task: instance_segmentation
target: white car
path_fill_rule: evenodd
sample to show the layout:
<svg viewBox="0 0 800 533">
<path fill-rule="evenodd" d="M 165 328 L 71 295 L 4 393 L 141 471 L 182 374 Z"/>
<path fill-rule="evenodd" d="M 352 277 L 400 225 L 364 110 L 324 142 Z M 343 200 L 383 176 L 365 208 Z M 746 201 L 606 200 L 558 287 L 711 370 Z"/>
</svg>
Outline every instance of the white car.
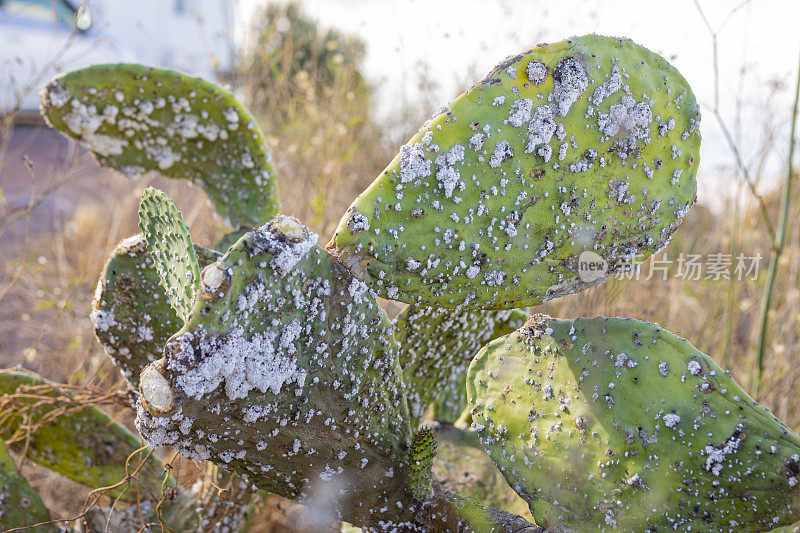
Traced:
<svg viewBox="0 0 800 533">
<path fill-rule="evenodd" d="M 92 26 L 91 15 L 85 5 L 67 0 L 0 0 L 0 117 L 14 112 L 16 119 L 37 119 L 39 106 L 39 89 L 58 73 L 93 64 L 127 61 L 135 61 L 133 54 L 111 39 L 96 32 Z"/>
</svg>

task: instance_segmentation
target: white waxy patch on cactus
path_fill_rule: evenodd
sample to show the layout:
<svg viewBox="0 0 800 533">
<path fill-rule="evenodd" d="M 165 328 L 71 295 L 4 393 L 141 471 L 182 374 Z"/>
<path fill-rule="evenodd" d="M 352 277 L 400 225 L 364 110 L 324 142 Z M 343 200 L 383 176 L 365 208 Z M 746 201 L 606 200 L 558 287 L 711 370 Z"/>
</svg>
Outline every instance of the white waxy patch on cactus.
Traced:
<svg viewBox="0 0 800 533">
<path fill-rule="evenodd" d="M 563 117 L 567 115 L 571 107 L 581 96 L 587 88 L 589 80 L 588 75 L 584 66 L 579 60 L 574 57 L 568 57 L 561 60 L 553 69 L 554 89 L 550 96 L 552 102 L 555 104 L 558 115 Z"/>
<path fill-rule="evenodd" d="M 681 422 L 681 417 L 673 413 L 669 413 L 664 415 L 663 419 L 665 426 L 671 428 L 675 428 L 676 425 Z"/>
<path fill-rule="evenodd" d="M 369 221 L 367 217 L 362 213 L 357 211 L 353 211 L 350 216 L 348 220 L 348 229 L 354 234 L 364 231 L 369 230 Z"/>
<path fill-rule="evenodd" d="M 540 85 L 545 79 L 547 75 L 547 66 L 543 62 L 536 60 L 532 60 L 527 64 L 526 71 L 529 81 L 535 85 Z"/>
<path fill-rule="evenodd" d="M 54 83 L 46 88 L 49 103 L 57 108 L 63 107 L 70 99 L 70 93 L 61 83 Z"/>
<path fill-rule="evenodd" d="M 401 183 L 405 183 L 412 182 L 418 179 L 426 177 L 431 174 L 431 166 L 432 162 L 426 158 L 424 151 L 424 147 L 422 143 L 416 143 L 403 146 L 400 153 L 400 179 Z"/>
<path fill-rule="evenodd" d="M 180 340 L 182 349 L 176 352 L 169 364 L 172 369 L 188 364 L 191 359 L 203 354 L 199 364 L 193 371 L 180 374 L 177 378 L 177 383 L 186 395 L 199 400 L 223 384 L 228 399 L 234 400 L 246 397 L 252 389 L 278 394 L 284 385 L 294 383 L 301 389 L 305 383 L 306 372 L 297 368 L 296 360 L 290 356 L 289 345 L 296 340 L 299 333 L 297 326 L 289 324 L 279 336 L 271 331 L 254 334 L 247 340 L 245 331 L 241 328 L 234 329 L 222 342 L 204 337 L 202 333 L 197 338 L 186 334 Z M 201 354 L 194 354 L 199 349 Z"/>
<path fill-rule="evenodd" d="M 438 168 L 436 175 L 436 179 L 440 181 L 445 197 L 450 198 L 455 190 L 463 188 L 464 184 L 461 180 L 461 176 L 459 171 L 456 167 L 457 163 L 464 161 L 465 150 L 463 146 L 456 144 L 447 152 L 438 156 L 435 161 Z"/>
<path fill-rule="evenodd" d="M 166 170 L 173 166 L 177 162 L 181 160 L 181 156 L 173 152 L 169 146 L 146 146 L 146 152 L 149 158 L 157 165 L 160 170 Z"/>
<path fill-rule="evenodd" d="M 517 99 L 512 105 L 509 114 L 508 123 L 515 127 L 519 127 L 526 123 L 530 120 L 533 107 L 533 100 L 525 98 L 527 99 Z"/>
<path fill-rule="evenodd" d="M 106 310 L 95 308 L 93 308 L 90 314 L 90 319 L 95 329 L 96 330 L 105 331 L 103 332 L 109 331 L 109 328 L 116 325 L 115 316 L 113 310 Z"/>
<path fill-rule="evenodd" d="M 591 100 L 592 104 L 598 106 L 602 103 L 604 99 L 614 94 L 622 88 L 622 79 L 620 73 L 619 66 L 614 64 L 608 77 L 608 79 L 595 89 L 592 95 Z"/>
<path fill-rule="evenodd" d="M 259 231 L 264 240 L 263 247 L 277 251 L 272 260 L 271 265 L 278 275 L 283 276 L 287 274 L 308 251 L 317 244 L 318 236 L 293 218 L 278 215 L 275 219 L 263 227 Z M 271 231 L 272 227 L 284 237 L 284 242 Z"/>
<path fill-rule="evenodd" d="M 124 149 L 129 145 L 128 141 L 107 135 L 97 134 L 88 134 L 83 136 L 82 144 L 88 149 L 105 156 L 118 155 L 122 154 Z"/>
<path fill-rule="evenodd" d="M 507 141 L 504 140 L 497 143 L 488 165 L 493 168 L 497 168 L 504 162 L 513 157 L 513 150 Z"/>
</svg>

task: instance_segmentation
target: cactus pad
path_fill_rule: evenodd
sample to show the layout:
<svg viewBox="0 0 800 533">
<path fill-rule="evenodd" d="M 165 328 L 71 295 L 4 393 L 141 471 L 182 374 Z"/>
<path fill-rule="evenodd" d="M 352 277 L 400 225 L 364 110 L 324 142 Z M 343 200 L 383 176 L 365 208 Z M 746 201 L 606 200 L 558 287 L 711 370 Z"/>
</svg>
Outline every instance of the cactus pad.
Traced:
<svg viewBox="0 0 800 533">
<path fill-rule="evenodd" d="M 405 498 L 403 462 L 411 434 L 396 345 L 389 320 L 365 286 L 316 244 L 317 236 L 293 218 L 278 216 L 261 228 L 245 234 L 221 259 L 204 268 L 197 300 L 187 323 L 166 345 L 164 358 L 146 367 L 140 378 L 141 402 L 136 424 L 151 445 L 170 445 L 189 457 L 214 461 L 230 472 L 244 475 L 258 487 L 286 497 L 308 501 L 324 493 L 337 500 L 359 502 L 359 508 L 343 509 L 344 518 L 361 525 L 397 516 L 397 503 Z"/>
<path fill-rule="evenodd" d="M 395 336 L 401 348 L 400 357 L 412 421 L 420 420 L 431 403 L 436 401 L 436 421 L 454 422 L 466 406 L 465 378 L 468 364 L 480 348 L 494 338 L 510 333 L 524 324 L 528 315 L 518 310 L 483 311 L 458 311 L 442 308 L 420 306 L 413 304 L 404 309 L 397 317 L 395 325 Z"/>
<path fill-rule="evenodd" d="M 42 112 L 49 125 L 80 142 L 95 154 L 100 162 L 134 178 L 149 170 L 155 170 L 166 176 L 187 179 L 203 187 L 218 213 L 231 225 L 260 226 L 278 211 L 278 198 L 274 167 L 263 134 L 250 113 L 227 91 L 204 80 L 173 71 L 132 64 L 110 64 L 93 66 L 70 72 L 51 81 L 42 91 Z"/>
<path fill-rule="evenodd" d="M 4 398 L 4 408 L 0 420 L 0 437 L 9 443 L 12 450 L 25 452 L 27 458 L 75 481 L 94 488 L 108 487 L 124 480 L 127 474 L 136 474 L 135 479 L 109 490 L 106 494 L 133 503 L 148 498 L 155 502 L 158 498 L 163 477 L 163 468 L 160 462 L 142 443 L 139 437 L 95 407 L 85 407 L 67 391 L 22 372 L 5 371 L 0 374 L 0 394 L 16 396 Z"/>
<path fill-rule="evenodd" d="M 54 525 L 31 528 L 30 526 L 50 520 L 49 512 L 38 495 L 19 471 L 13 459 L 4 445 L 0 442 L 0 528 L 4 531 L 14 528 L 26 526 L 25 531 L 31 531 L 36 533 L 50 531 L 58 531 Z"/>
<path fill-rule="evenodd" d="M 348 267 L 382 297 L 407 302 L 455 308 L 507 309 L 532 305 L 582 290 L 627 267 L 633 255 L 647 256 L 664 247 L 694 201 L 700 142 L 698 105 L 685 79 L 666 60 L 629 40 L 589 35 L 535 48 L 501 63 L 484 79 L 434 116 L 402 149 L 381 175 L 355 200 L 341 221 L 329 246 Z M 600 265 L 601 271 L 579 275 L 579 264 Z"/>
<path fill-rule="evenodd" d="M 153 260 L 147 250 L 143 235 L 139 234 L 120 241 L 105 266 L 97 286 L 90 317 L 92 321 L 96 335 L 113 361 L 117 365 L 132 387 L 138 387 L 139 374 L 147 364 L 160 358 L 166 341 L 184 324 L 170 304 Z M 221 254 L 194 244 L 194 249 L 202 268 L 218 259 Z"/>
<path fill-rule="evenodd" d="M 491 456 L 512 487 L 529 503 L 536 521 L 544 525 L 565 524 L 579 531 L 614 530 L 637 531 L 671 530 L 760 531 L 796 521 L 800 515 L 800 438 L 751 398 L 711 359 L 678 337 L 653 324 L 622 318 L 559 320 L 537 315 L 518 331 L 489 343 L 473 360 L 466 383 L 475 424 Z"/>
<path fill-rule="evenodd" d="M 160 278 L 160 283 L 166 292 L 170 304 L 182 320 L 186 320 L 193 304 L 199 283 L 199 262 L 187 228 L 180 213 L 170 198 L 160 190 L 150 187 L 143 192 L 139 210 L 139 225 L 145 240 L 149 254 L 153 259 Z"/>
</svg>

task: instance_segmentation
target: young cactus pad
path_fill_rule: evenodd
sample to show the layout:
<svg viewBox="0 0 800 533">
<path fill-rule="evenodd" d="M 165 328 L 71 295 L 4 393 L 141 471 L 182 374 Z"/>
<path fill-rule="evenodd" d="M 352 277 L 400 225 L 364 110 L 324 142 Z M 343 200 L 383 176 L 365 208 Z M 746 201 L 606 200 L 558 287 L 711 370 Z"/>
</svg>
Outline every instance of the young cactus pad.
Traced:
<svg viewBox="0 0 800 533">
<path fill-rule="evenodd" d="M 324 492 L 340 502 L 345 519 L 360 525 L 391 519 L 413 512 L 410 508 L 399 513 L 397 504 L 405 498 L 403 463 L 411 432 L 398 359 L 398 349 L 389 320 L 367 288 L 316 244 L 317 236 L 293 218 L 278 215 L 266 225 L 243 236 L 225 255 L 202 271 L 200 291 L 188 321 L 166 346 L 163 358 L 145 368 L 140 379 L 141 401 L 136 424 L 151 445 L 171 445 L 186 456 L 214 461 L 230 472 L 245 475 L 258 487 L 292 499 L 312 500 Z"/>
<path fill-rule="evenodd" d="M 437 447 L 434 431 L 428 427 L 422 427 L 416 432 L 409 448 L 408 457 L 408 489 L 418 501 L 425 501 L 433 496 L 433 478 L 432 469 Z"/>
<path fill-rule="evenodd" d="M 147 250 L 143 235 L 139 234 L 120 241 L 105 266 L 97 286 L 90 316 L 96 336 L 132 387 L 138 387 L 139 374 L 147 364 L 160 358 L 166 341 L 183 326 L 183 321 L 172 307 L 162 285 L 153 260 Z M 194 250 L 201 268 L 217 260 L 221 254 L 194 244 Z"/>
<path fill-rule="evenodd" d="M 186 320 L 193 304 L 199 283 L 200 265 L 186 225 L 181 215 L 170 198 L 160 190 L 150 187 L 143 192 L 139 210 L 139 225 L 145 240 L 149 254 L 154 260 L 160 279 L 160 283 L 166 292 L 170 304 L 182 320 Z"/>
<path fill-rule="evenodd" d="M 93 488 L 109 487 L 125 480 L 127 475 L 136 473 L 134 481 L 116 486 L 106 493 L 112 497 L 119 497 L 124 501 L 134 503 L 145 499 L 158 500 L 164 475 L 161 463 L 142 443 L 139 437 L 98 409 L 91 406 L 82 407 L 77 400 L 69 398 L 69 393 L 23 372 L 4 371 L 0 375 L 0 394 L 6 395 L 19 394 L 10 404 L 7 399 L 0 426 L 0 437 L 9 443 L 12 450 L 25 453 L 26 457 L 75 481 Z M 53 401 L 41 401 L 50 396 Z"/>
<path fill-rule="evenodd" d="M 484 79 L 433 117 L 402 149 L 381 175 L 355 201 L 340 222 L 329 248 L 382 297 L 445 307 L 507 309 L 532 305 L 585 289 L 624 267 L 634 255 L 647 256 L 662 248 L 694 202 L 700 142 L 698 105 L 684 77 L 663 58 L 626 39 L 589 35 L 538 47 L 502 62 Z M 579 276 L 579 260 L 604 265 L 601 273 Z"/>
<path fill-rule="evenodd" d="M 490 455 L 513 488 L 528 502 L 538 524 L 565 524 L 579 531 L 656 531 L 667 530 L 761 531 L 796 521 L 800 515 L 800 438 L 751 398 L 722 369 L 686 341 L 653 324 L 630 319 L 608 318 L 562 320 L 536 315 L 518 331 L 489 343 L 473 360 L 466 383 L 475 424 Z"/>
<path fill-rule="evenodd" d="M 227 91 L 209 82 L 173 71 L 132 64 L 111 64 L 94 66 L 70 72 L 51 81 L 42 91 L 42 112 L 49 125 L 78 140 L 96 155 L 101 164 L 111 167 L 132 178 L 154 169 L 167 177 L 188 179 L 204 188 L 217 212 L 232 226 L 259 226 L 277 213 L 278 198 L 274 167 L 263 134 L 250 113 Z"/>
<path fill-rule="evenodd" d="M 527 315 L 518 310 L 483 311 L 459 311 L 411 304 L 396 317 L 395 336 L 401 348 L 400 357 L 412 421 L 419 421 L 430 404 L 435 401 L 437 405 L 437 421 L 455 421 L 466 406 L 465 378 L 469 363 L 480 348 L 491 340 L 515 330 L 524 325 Z"/>
</svg>

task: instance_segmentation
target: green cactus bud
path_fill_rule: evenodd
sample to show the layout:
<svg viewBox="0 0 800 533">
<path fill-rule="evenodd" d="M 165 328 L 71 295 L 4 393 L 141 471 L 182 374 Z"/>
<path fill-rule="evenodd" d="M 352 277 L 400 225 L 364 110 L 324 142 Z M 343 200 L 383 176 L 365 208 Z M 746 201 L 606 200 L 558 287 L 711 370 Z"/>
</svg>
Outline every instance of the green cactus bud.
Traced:
<svg viewBox="0 0 800 533">
<path fill-rule="evenodd" d="M 323 494 L 332 499 L 327 506 L 342 509 L 343 518 L 360 525 L 413 517 L 405 490 L 405 449 L 412 438 L 396 345 L 389 320 L 367 288 L 316 244 L 317 236 L 293 218 L 278 216 L 263 227 L 246 234 L 221 259 L 203 269 L 199 294 L 187 323 L 166 345 L 164 358 L 146 367 L 140 378 L 141 400 L 136 426 L 153 446 L 170 445 L 189 457 L 212 460 L 230 472 L 245 476 L 258 487 L 289 498 L 312 502 Z"/>
<path fill-rule="evenodd" d="M 160 357 L 167 340 L 182 327 L 183 321 L 170 304 L 154 262 L 147 250 L 143 235 L 139 234 L 120 241 L 105 265 L 96 290 L 90 317 L 97 337 L 109 355 L 133 388 L 137 388 L 140 374 L 146 365 Z M 202 268 L 218 259 L 221 254 L 194 244 L 194 250 Z"/>
<path fill-rule="evenodd" d="M 527 504 L 507 483 L 484 450 L 475 431 L 461 431 L 449 424 L 442 424 L 436 427 L 437 451 L 433 466 L 433 473 L 437 481 L 441 482 L 444 489 L 501 510 L 519 515 L 529 521 L 534 521 Z"/>
<path fill-rule="evenodd" d="M 199 283 L 200 266 L 188 229 L 181 215 L 170 198 L 160 190 L 150 187 L 143 192 L 139 210 L 139 226 L 144 236 L 148 251 L 154 262 L 159 275 L 161 285 L 166 292 L 170 304 L 182 320 L 186 320 L 193 304 Z"/>
<path fill-rule="evenodd" d="M 700 142 L 698 105 L 685 79 L 666 60 L 629 40 L 589 35 L 535 48 L 501 63 L 484 79 L 432 118 L 402 149 L 381 175 L 355 200 L 341 221 L 329 246 L 348 267 L 383 298 L 450 308 L 507 309 L 533 305 L 585 289 L 628 266 L 633 255 L 646 256 L 663 248 L 694 202 Z M 580 273 L 582 264 L 599 265 L 600 269 Z"/>
<path fill-rule="evenodd" d="M 434 432 L 431 428 L 423 427 L 418 430 L 411 443 L 408 453 L 408 488 L 414 498 L 420 501 L 428 500 L 433 494 L 433 483 L 432 470 L 434 458 L 436 454 L 437 445 Z"/>
<path fill-rule="evenodd" d="M 482 441 L 510 485 L 529 503 L 538 524 L 565 524 L 579 531 L 614 530 L 628 531 L 667 530 L 761 531 L 800 519 L 799 479 L 800 473 L 800 438 L 768 411 L 754 402 L 714 361 L 677 336 L 653 324 L 622 318 L 559 320 L 537 315 L 518 331 L 489 343 L 472 361 L 467 381 L 468 397 Z"/>
<path fill-rule="evenodd" d="M 28 531 L 39 533 L 57 531 L 55 525 L 30 526 L 50 521 L 49 512 L 39 496 L 19 471 L 13 459 L 4 445 L 0 441 L 0 528 L 4 531 L 14 528 L 23 527 Z"/>
<path fill-rule="evenodd" d="M 263 134 L 250 113 L 227 91 L 204 80 L 173 71 L 132 64 L 111 64 L 94 66 L 70 72 L 51 81 L 42 91 L 42 113 L 50 126 L 79 141 L 96 155 L 100 163 L 113 168 L 134 179 L 146 171 L 155 170 L 166 176 L 190 180 L 204 188 L 217 212 L 232 226 L 260 226 L 278 211 L 278 198 L 274 167 Z"/>
<path fill-rule="evenodd" d="M 26 457 L 77 482 L 93 488 L 108 487 L 126 481 L 107 491 L 110 497 L 120 497 L 123 501 L 135 503 L 144 499 L 157 500 L 164 477 L 162 463 L 142 443 L 140 438 L 97 408 L 84 406 L 83 401 L 66 390 L 24 372 L 0 371 L 0 391 L 4 396 L 0 435 L 14 451 L 25 452 Z M 128 474 L 135 476 L 126 482 Z"/>
<path fill-rule="evenodd" d="M 489 341 L 521 327 L 527 318 L 526 314 L 518 310 L 484 311 L 458 311 L 441 308 L 420 306 L 412 304 L 400 312 L 395 323 L 395 336 L 401 347 L 400 360 L 413 424 L 420 420 L 431 403 L 436 402 L 436 420 L 446 422 L 456 420 L 466 406 L 465 378 L 469 363 L 478 350 Z"/>
</svg>

